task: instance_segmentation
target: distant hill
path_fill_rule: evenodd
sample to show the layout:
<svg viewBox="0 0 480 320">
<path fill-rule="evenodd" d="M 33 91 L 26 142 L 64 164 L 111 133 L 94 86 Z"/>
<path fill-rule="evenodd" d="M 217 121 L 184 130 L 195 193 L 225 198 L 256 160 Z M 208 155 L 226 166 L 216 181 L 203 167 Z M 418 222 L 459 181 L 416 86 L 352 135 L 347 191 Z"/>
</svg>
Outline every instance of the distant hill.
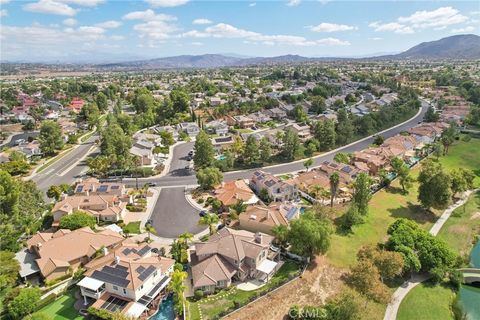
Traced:
<svg viewBox="0 0 480 320">
<path fill-rule="evenodd" d="M 404 52 L 395 55 L 383 56 L 384 57 L 399 59 L 480 59 L 480 36 L 472 34 L 465 35 L 456 35 L 440 39 L 435 41 L 425 42 L 415 46 Z"/>
<path fill-rule="evenodd" d="M 287 55 L 272 57 L 245 57 L 237 55 L 209 54 L 202 55 L 185 55 L 153 59 L 114 63 L 98 65 L 95 67 L 103 69 L 118 69 L 122 70 L 143 69 L 185 69 L 212 68 L 255 65 L 270 65 L 322 61 L 345 60 L 357 60 L 354 58 L 336 58 L 332 57 L 326 58 L 312 58 L 295 55 Z M 373 60 L 378 59 L 382 60 L 391 59 L 480 59 L 480 37 L 476 35 L 470 34 L 468 35 L 457 35 L 448 37 L 435 41 L 421 43 L 402 53 L 368 58 L 358 58 L 359 60 L 366 59 Z"/>
</svg>

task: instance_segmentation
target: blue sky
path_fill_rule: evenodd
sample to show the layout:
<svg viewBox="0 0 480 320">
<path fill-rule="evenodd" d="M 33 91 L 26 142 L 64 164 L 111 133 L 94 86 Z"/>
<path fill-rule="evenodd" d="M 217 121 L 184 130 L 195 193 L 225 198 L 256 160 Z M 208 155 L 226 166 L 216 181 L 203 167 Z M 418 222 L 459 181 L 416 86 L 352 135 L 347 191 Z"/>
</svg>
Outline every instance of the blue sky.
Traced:
<svg viewBox="0 0 480 320">
<path fill-rule="evenodd" d="M 68 62 L 113 61 L 170 56 L 184 54 L 227 53 L 249 56 L 271 56 L 287 54 L 298 54 L 306 56 L 361 56 L 389 52 L 398 52 L 424 41 L 429 41 L 456 34 L 469 33 L 480 34 L 480 5 L 478 1 L 321 1 L 290 0 L 280 1 L 227 1 L 159 0 L 117 1 L 101 0 L 38 0 L 32 1 L 0 0 L 0 23 L 1 59 L 12 61 L 64 61 Z"/>
</svg>

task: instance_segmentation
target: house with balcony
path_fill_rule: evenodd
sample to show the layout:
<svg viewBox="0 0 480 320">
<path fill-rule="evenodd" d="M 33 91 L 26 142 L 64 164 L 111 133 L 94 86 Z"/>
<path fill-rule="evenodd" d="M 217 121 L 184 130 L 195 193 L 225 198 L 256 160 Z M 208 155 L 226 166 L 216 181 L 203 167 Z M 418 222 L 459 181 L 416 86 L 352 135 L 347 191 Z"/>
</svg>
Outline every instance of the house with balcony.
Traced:
<svg viewBox="0 0 480 320">
<path fill-rule="evenodd" d="M 80 289 L 80 293 L 84 300 L 85 305 L 94 300 L 92 307 L 98 309 L 121 313 L 129 317 L 136 318 L 146 315 L 147 311 L 157 307 L 165 293 L 175 263 L 173 259 L 163 257 L 154 252 L 148 244 L 124 243 L 120 246 L 104 251 L 103 256 L 93 260 L 85 265 L 86 271 L 85 276 L 77 285 Z"/>
<path fill-rule="evenodd" d="M 96 255 L 98 251 L 107 248 L 113 248 L 125 239 L 119 234 L 110 230 L 104 230 L 99 232 L 95 232 L 87 226 L 73 231 L 66 229 L 61 229 L 55 232 L 39 232 L 32 236 L 27 242 L 27 249 L 22 253 L 33 258 L 25 260 L 35 260 L 34 268 L 21 266 L 21 270 L 28 269 L 34 273 L 39 273 L 46 280 L 53 280 L 75 271 L 86 264 Z M 22 277 L 27 277 L 32 275 L 32 273 L 23 273 Z"/>
<path fill-rule="evenodd" d="M 229 228 L 225 228 L 220 230 L 205 242 L 201 242 L 195 243 L 189 251 L 189 258 L 191 266 L 191 284 L 194 290 L 201 290 L 206 293 L 212 293 L 217 289 L 226 288 L 230 286 L 233 281 L 244 281 L 248 279 L 256 279 L 262 281 L 267 282 L 280 267 L 281 263 L 274 261 L 277 256 L 277 254 L 269 249 L 274 237 L 260 232 L 254 233 L 243 230 L 234 230 Z"/>
<path fill-rule="evenodd" d="M 255 171 L 250 181 L 250 186 L 257 194 L 261 194 L 265 190 L 271 200 L 275 202 L 279 202 L 290 201 L 298 198 L 298 190 L 296 186 L 287 182 L 283 181 L 279 178 L 267 173 L 259 170 Z"/>
</svg>

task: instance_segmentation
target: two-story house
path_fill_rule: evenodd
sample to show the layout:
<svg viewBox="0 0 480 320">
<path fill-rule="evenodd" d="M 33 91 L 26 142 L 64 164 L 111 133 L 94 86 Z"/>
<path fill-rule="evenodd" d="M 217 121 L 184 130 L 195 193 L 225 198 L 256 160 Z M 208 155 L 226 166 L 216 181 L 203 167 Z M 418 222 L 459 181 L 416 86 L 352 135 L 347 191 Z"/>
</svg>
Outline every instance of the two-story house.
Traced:
<svg viewBox="0 0 480 320">
<path fill-rule="evenodd" d="M 236 230 L 225 228 L 219 231 L 205 242 L 196 243 L 190 251 L 190 255 L 192 287 L 196 290 L 201 290 L 207 293 L 213 293 L 216 288 L 224 288 L 229 287 L 234 280 L 244 281 L 247 279 L 258 279 L 263 281 L 267 281 L 274 274 L 278 267 L 278 263 L 269 258 L 275 257 L 269 249 L 274 237 L 260 232 L 254 233 L 243 230 Z"/>
<path fill-rule="evenodd" d="M 270 199 L 275 202 L 281 202 L 293 200 L 298 197 L 298 190 L 296 186 L 281 180 L 280 178 L 274 176 L 263 171 L 258 170 L 254 172 L 254 173 L 250 181 L 250 186 L 257 194 L 261 194 L 265 189 Z"/>
<path fill-rule="evenodd" d="M 148 244 L 124 243 L 121 246 L 105 251 L 103 256 L 93 260 L 86 264 L 85 277 L 77 284 L 80 288 L 80 292 L 86 305 L 91 299 L 96 300 L 91 307 L 115 312 L 119 312 L 127 316 L 135 318 L 142 316 L 149 308 L 154 300 L 162 294 L 170 281 L 170 276 L 175 263 L 173 259 L 162 257 L 152 252 L 152 248 Z"/>
</svg>

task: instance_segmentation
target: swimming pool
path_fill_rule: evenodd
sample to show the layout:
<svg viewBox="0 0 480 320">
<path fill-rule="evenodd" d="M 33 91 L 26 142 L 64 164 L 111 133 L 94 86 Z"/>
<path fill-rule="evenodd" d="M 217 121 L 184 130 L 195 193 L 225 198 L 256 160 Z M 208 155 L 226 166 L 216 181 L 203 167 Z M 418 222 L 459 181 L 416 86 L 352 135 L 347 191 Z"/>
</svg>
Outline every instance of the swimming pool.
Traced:
<svg viewBox="0 0 480 320">
<path fill-rule="evenodd" d="M 163 300 L 161 304 L 157 313 L 150 318 L 150 320 L 174 320 L 175 318 L 173 295 L 169 295 L 166 299 Z"/>
</svg>

